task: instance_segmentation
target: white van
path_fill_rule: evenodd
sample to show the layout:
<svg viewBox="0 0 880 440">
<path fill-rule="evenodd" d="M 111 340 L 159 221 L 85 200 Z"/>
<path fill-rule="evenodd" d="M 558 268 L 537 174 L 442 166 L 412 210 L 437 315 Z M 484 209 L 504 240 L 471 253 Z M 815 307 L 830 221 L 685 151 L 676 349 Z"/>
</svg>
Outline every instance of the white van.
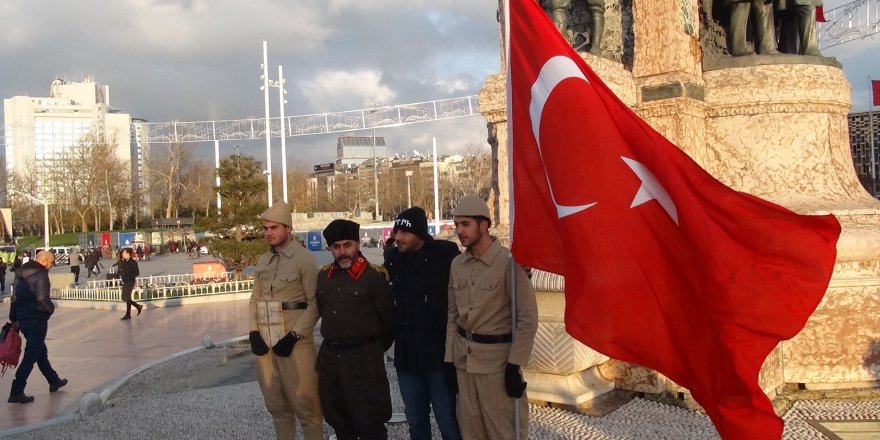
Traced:
<svg viewBox="0 0 880 440">
<path fill-rule="evenodd" d="M 56 255 L 55 256 L 56 262 L 55 260 L 56 265 L 65 265 L 69 264 L 69 260 L 70 256 L 73 251 L 73 247 L 67 246 L 50 246 L 49 251 Z M 44 247 L 39 247 L 35 249 L 37 253 L 45 249 Z"/>
</svg>

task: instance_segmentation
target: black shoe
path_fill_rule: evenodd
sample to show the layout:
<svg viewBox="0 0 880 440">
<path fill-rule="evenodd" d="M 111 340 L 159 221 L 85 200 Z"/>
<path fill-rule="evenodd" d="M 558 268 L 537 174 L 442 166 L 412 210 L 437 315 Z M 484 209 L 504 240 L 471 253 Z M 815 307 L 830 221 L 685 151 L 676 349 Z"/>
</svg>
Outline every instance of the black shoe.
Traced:
<svg viewBox="0 0 880 440">
<path fill-rule="evenodd" d="M 8 399 L 8 403 L 16 403 L 20 404 L 29 403 L 34 401 L 34 397 L 25 395 L 26 394 L 22 393 L 17 395 L 10 395 Z"/>
<path fill-rule="evenodd" d="M 59 379 L 58 381 L 53 384 L 50 385 L 49 389 L 50 393 L 58 391 L 61 388 L 68 384 L 68 380 L 66 379 Z"/>
<path fill-rule="evenodd" d="M 135 306 L 137 310 L 137 315 L 138 317 L 141 313 L 144 306 L 139 304 Z"/>
<path fill-rule="evenodd" d="M 130 320 L 131 318 L 131 316 L 129 315 L 125 315 L 119 319 L 124 320 Z"/>
</svg>

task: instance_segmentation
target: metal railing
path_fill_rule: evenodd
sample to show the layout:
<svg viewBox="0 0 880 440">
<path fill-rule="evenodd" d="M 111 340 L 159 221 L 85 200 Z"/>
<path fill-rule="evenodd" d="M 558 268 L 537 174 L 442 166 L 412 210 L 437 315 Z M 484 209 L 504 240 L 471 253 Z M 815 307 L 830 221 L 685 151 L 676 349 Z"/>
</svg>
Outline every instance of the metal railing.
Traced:
<svg viewBox="0 0 880 440">
<path fill-rule="evenodd" d="M 206 280 L 229 280 L 234 278 L 234 272 L 221 272 L 216 274 L 206 275 L 185 274 L 165 275 L 160 275 L 141 277 L 136 278 L 135 286 L 142 288 L 153 286 L 167 286 L 183 284 L 188 284 L 193 281 Z M 88 280 L 85 289 L 96 289 L 117 288 L 121 288 L 121 280 L 117 278 L 108 280 Z"/>
<path fill-rule="evenodd" d="M 471 95 L 462 97 L 347 111 L 269 118 L 269 132 L 271 137 L 281 137 L 283 123 L 285 137 L 291 137 L 343 132 L 382 127 L 390 127 L 448 119 L 480 115 L 478 96 Z M 132 141 L 154 144 L 159 143 L 177 143 L 219 141 L 232 141 L 265 138 L 266 129 L 266 119 L 253 117 L 248 119 L 186 122 L 182 121 L 132 123 Z"/>
<path fill-rule="evenodd" d="M 144 301 L 163 300 L 192 297 L 199 297 L 249 292 L 253 290 L 253 279 L 246 280 L 173 285 L 153 285 L 135 288 L 132 293 L 133 299 L 137 301 Z M 73 288 L 53 289 L 52 299 L 90 301 L 113 302 L 120 302 L 121 288 L 107 287 L 103 288 Z"/>
<path fill-rule="evenodd" d="M 855 0 L 834 8 L 825 10 L 824 15 L 827 22 L 818 24 L 819 42 L 821 48 L 826 49 L 852 41 L 864 39 L 880 33 L 880 0 Z"/>
</svg>

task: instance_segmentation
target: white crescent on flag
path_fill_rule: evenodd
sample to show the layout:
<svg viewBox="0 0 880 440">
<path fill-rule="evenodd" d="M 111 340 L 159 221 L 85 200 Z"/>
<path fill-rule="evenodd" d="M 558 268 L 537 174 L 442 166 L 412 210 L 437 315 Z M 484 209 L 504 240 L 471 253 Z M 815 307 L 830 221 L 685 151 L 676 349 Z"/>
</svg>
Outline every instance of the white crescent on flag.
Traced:
<svg viewBox="0 0 880 440">
<path fill-rule="evenodd" d="M 546 166 L 543 162 L 543 154 L 539 134 L 542 113 L 547 100 L 555 87 L 566 78 L 579 78 L 589 83 L 574 61 L 567 57 L 561 56 L 554 56 L 545 63 L 531 88 L 531 98 L 529 110 L 533 133 L 546 175 L 547 171 Z M 561 219 L 565 217 L 582 211 L 594 206 L 598 202 L 593 202 L 581 205 L 560 205 L 557 201 L 548 175 L 547 180 L 551 198 L 556 208 L 558 218 Z"/>
</svg>

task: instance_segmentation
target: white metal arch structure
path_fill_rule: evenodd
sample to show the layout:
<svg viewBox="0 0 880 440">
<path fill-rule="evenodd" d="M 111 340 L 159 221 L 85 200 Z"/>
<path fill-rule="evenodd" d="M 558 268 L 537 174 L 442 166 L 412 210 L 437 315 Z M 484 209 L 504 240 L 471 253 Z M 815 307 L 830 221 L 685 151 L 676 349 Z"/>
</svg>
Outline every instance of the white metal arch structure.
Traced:
<svg viewBox="0 0 880 440">
<path fill-rule="evenodd" d="M 819 43 L 821 48 L 825 49 L 853 41 L 862 39 L 880 33 L 880 0 L 855 0 L 832 9 L 825 10 L 824 15 L 827 21 L 823 23 L 818 23 Z"/>
<path fill-rule="evenodd" d="M 270 118 L 270 137 L 281 137 L 281 123 L 283 119 L 285 136 L 290 137 L 352 131 L 384 127 L 390 127 L 470 116 L 478 115 L 478 96 L 473 95 L 463 97 L 415 103 L 328 113 Z M 155 144 L 218 141 L 232 141 L 265 138 L 266 119 L 254 117 L 249 119 L 190 122 L 177 121 L 153 123 L 133 123 L 136 142 Z"/>
</svg>

